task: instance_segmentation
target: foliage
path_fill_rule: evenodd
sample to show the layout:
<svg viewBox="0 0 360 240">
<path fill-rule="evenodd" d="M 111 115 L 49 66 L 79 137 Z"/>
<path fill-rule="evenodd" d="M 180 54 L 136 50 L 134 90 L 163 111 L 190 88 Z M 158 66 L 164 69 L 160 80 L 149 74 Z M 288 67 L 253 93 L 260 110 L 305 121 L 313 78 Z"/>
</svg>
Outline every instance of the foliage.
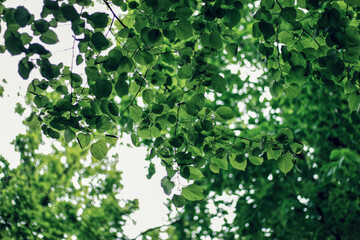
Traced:
<svg viewBox="0 0 360 240">
<path fill-rule="evenodd" d="M 270 236 L 281 239 L 292 236 L 296 239 L 353 239 L 359 236 L 357 219 L 359 150 L 358 146 L 360 97 L 359 85 L 360 77 L 360 14 L 360 4 L 356 1 L 269 0 L 255 1 L 242 0 L 194 1 L 181 0 L 111 1 L 102 0 L 109 12 L 93 12 L 93 1 L 83 0 L 55 1 L 45 0 L 40 19 L 36 19 L 25 7 L 9 8 L 0 6 L 1 19 L 6 23 L 4 49 L 13 55 L 24 56 L 19 63 L 19 75 L 27 80 L 32 70 L 37 68 L 44 79 L 33 79 L 29 85 L 27 96 L 37 107 L 27 121 L 31 129 L 41 129 L 44 135 L 78 145 L 85 150 L 89 149 L 94 161 L 104 159 L 112 142 L 124 134 L 130 134 L 134 146 L 148 146 L 149 178 L 154 174 L 152 159 L 159 157 L 167 172 L 160 184 L 177 208 L 186 205 L 178 218 L 166 231 L 175 239 L 192 239 L 204 236 L 233 239 L 240 236 L 246 239 Z M 57 44 L 56 26 L 70 21 L 78 53 L 74 62 L 84 65 L 84 72 L 73 72 L 73 66 L 51 63 L 51 53 L 45 46 Z M 216 201 L 216 196 L 225 192 L 237 196 L 236 215 L 233 223 L 225 223 L 219 232 L 209 228 L 212 217 L 227 214 L 222 208 L 224 201 Z M 262 76 L 255 80 L 245 72 L 246 68 L 265 72 Z M 188 185 L 178 189 L 174 188 L 179 177 L 189 180 Z M 212 201 L 218 209 L 217 214 L 209 214 L 208 205 Z M 269 90 L 274 99 L 269 100 L 262 95 Z M 229 65 L 237 66 L 238 72 L 231 71 Z M 308 198 L 306 205 L 297 198 Z M 31 27 L 31 35 L 22 29 Z"/>
<path fill-rule="evenodd" d="M 121 174 L 116 168 L 117 158 L 107 159 L 100 162 L 93 162 L 85 158 L 87 151 L 81 150 L 79 146 L 65 146 L 64 150 L 60 150 L 54 146 L 51 154 L 40 154 L 37 150 L 42 140 L 37 132 L 17 135 L 13 143 L 21 158 L 21 164 L 15 169 L 9 169 L 9 162 L 0 156 L 1 172 L 2 172 L 0 197 L 1 201 L 0 212 L 0 235 L 2 239 L 58 239 L 75 236 L 79 239 L 107 239 L 124 238 L 122 227 L 126 224 L 129 215 L 138 208 L 137 200 L 130 201 L 119 198 L 120 191 L 123 187 L 120 182 Z"/>
</svg>

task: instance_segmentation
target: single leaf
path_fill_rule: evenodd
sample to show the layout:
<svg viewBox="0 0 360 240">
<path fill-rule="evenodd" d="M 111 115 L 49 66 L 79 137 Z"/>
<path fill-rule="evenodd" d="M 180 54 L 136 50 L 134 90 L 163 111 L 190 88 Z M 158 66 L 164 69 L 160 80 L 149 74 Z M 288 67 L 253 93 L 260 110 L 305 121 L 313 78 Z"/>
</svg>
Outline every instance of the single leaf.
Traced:
<svg viewBox="0 0 360 240">
<path fill-rule="evenodd" d="M 240 12 L 236 9 L 230 9 L 232 10 L 227 10 L 224 19 L 228 27 L 231 29 L 237 25 L 240 21 L 241 17 Z"/>
<path fill-rule="evenodd" d="M 183 207 L 186 203 L 186 199 L 183 196 L 174 194 L 172 198 L 172 202 L 175 206 L 176 207 L 181 208 L 179 207 Z"/>
<path fill-rule="evenodd" d="M 99 116 L 96 121 L 96 128 L 98 132 L 103 133 L 111 129 L 112 125 L 110 118 L 105 115 L 101 115 L 103 116 Z"/>
<path fill-rule="evenodd" d="M 226 106 L 221 106 L 217 108 L 215 112 L 223 119 L 225 120 L 229 120 L 234 118 L 234 114 L 231 108 Z"/>
<path fill-rule="evenodd" d="M 290 23 L 295 21 L 297 14 L 296 9 L 293 7 L 286 7 L 281 10 L 281 14 L 280 15 L 285 21 L 290 22 Z"/>
<path fill-rule="evenodd" d="M 222 39 L 220 34 L 216 32 L 211 32 L 209 38 L 209 42 L 210 46 L 216 49 L 221 49 L 222 47 L 222 43 L 223 45 Z"/>
<path fill-rule="evenodd" d="M 246 165 L 247 167 L 247 162 L 245 156 L 242 154 L 237 155 L 233 154 L 229 156 L 229 158 L 231 166 L 235 168 L 236 169 L 240 170 L 245 171 Z"/>
<path fill-rule="evenodd" d="M 268 160 L 275 159 L 273 160 L 277 160 L 282 154 L 283 149 L 282 151 L 282 149 L 278 149 L 270 148 L 267 152 L 267 156 Z"/>
<path fill-rule="evenodd" d="M 102 32 L 96 32 L 92 35 L 91 39 L 91 43 L 92 42 L 96 50 L 101 51 L 109 47 L 110 43 L 107 39 L 103 34 Z"/>
<path fill-rule="evenodd" d="M 293 164 L 292 160 L 293 158 L 291 153 L 287 152 L 287 153 L 283 155 L 277 160 L 278 168 L 285 174 L 286 174 L 293 168 Z"/>
<path fill-rule="evenodd" d="M 226 79 L 221 76 L 216 74 L 212 74 L 211 77 L 211 88 L 215 90 L 215 91 L 220 93 L 224 93 L 228 90 L 227 89 L 226 87 L 227 83 Z"/>
<path fill-rule="evenodd" d="M 225 48 L 226 52 L 232 57 L 237 57 L 238 49 L 238 44 L 234 43 L 229 43 L 231 44 L 227 44 Z"/>
<path fill-rule="evenodd" d="M 190 166 L 189 165 L 190 174 L 189 179 L 192 180 L 198 180 L 202 178 L 203 176 L 202 172 L 197 168 Z"/>
<path fill-rule="evenodd" d="M 129 108 L 129 112 L 131 119 L 135 122 L 140 122 L 142 113 L 141 109 L 138 108 L 133 106 L 130 106 Z"/>
<path fill-rule="evenodd" d="M 105 140 L 100 140 L 96 142 L 92 144 L 91 143 L 90 151 L 91 155 L 96 159 L 100 160 L 106 157 L 106 156 L 108 152 L 108 148 L 106 143 Z"/>
<path fill-rule="evenodd" d="M 162 187 L 164 192 L 166 195 L 170 195 L 175 185 L 167 175 L 166 177 L 162 178 L 161 183 L 161 187 Z"/>
<path fill-rule="evenodd" d="M 175 27 L 175 30 L 177 34 L 177 37 L 181 40 L 185 40 L 193 36 L 193 30 L 190 22 L 189 22 L 185 20 L 180 20 Z"/>
<path fill-rule="evenodd" d="M 65 128 L 64 136 L 65 142 L 68 143 L 70 142 L 75 138 L 76 134 L 76 133 L 69 128 L 67 128 L 66 130 Z"/>
<path fill-rule="evenodd" d="M 187 187 L 182 189 L 182 193 L 181 195 L 188 200 L 193 201 L 202 200 L 204 198 L 203 191 L 202 187 L 198 185 L 194 184 L 188 186 Z"/>
<path fill-rule="evenodd" d="M 186 79 L 191 77 L 192 75 L 192 67 L 188 65 L 185 65 L 181 67 L 178 71 L 178 75 L 180 79 Z"/>
<path fill-rule="evenodd" d="M 145 89 L 142 93 L 142 97 L 144 102 L 148 104 L 152 103 L 155 97 L 155 91 L 152 89 Z"/>
<path fill-rule="evenodd" d="M 249 158 L 250 162 L 255 165 L 261 165 L 263 162 L 263 158 L 258 156 L 254 156 L 250 155 Z"/>
<path fill-rule="evenodd" d="M 60 41 L 58 39 L 58 38 L 55 32 L 51 30 L 49 30 L 41 34 L 40 39 L 43 42 L 50 45 L 55 44 Z"/>
<path fill-rule="evenodd" d="M 17 7 L 14 13 L 14 19 L 20 26 L 21 27 L 25 27 L 29 22 L 31 18 L 31 16 L 28 10 L 22 6 L 18 6 L 20 7 Z"/>
<path fill-rule="evenodd" d="M 219 169 L 222 169 L 227 170 L 228 168 L 228 162 L 226 158 L 224 157 L 225 158 L 221 158 L 213 157 L 212 159 L 211 157 L 211 162 L 217 165 Z"/>
<path fill-rule="evenodd" d="M 79 144 L 81 148 L 85 148 L 86 147 L 90 144 L 91 140 L 91 135 L 89 134 L 80 133 L 77 135 L 77 139 Z"/>
<path fill-rule="evenodd" d="M 154 60 L 154 56 L 153 58 L 152 54 L 145 50 L 140 50 L 134 55 L 134 59 L 138 64 L 143 65 L 147 65 L 151 64 Z"/>
<path fill-rule="evenodd" d="M 360 104 L 360 94 L 358 92 L 354 92 L 349 95 L 348 96 L 348 103 L 350 110 L 350 112 L 357 111 L 359 110 Z"/>
</svg>

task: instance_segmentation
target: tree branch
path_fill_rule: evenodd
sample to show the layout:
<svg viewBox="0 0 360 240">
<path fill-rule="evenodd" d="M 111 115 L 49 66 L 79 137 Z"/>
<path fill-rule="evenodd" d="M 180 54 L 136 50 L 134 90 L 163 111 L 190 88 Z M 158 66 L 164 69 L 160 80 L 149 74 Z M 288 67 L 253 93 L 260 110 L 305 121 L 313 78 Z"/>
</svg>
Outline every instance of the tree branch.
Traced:
<svg viewBox="0 0 360 240">
<path fill-rule="evenodd" d="M 108 2 L 106 1 L 108 0 L 103 0 L 103 1 L 112 13 L 113 15 L 119 22 L 124 28 L 128 28 L 119 18 L 115 13 Z"/>
</svg>

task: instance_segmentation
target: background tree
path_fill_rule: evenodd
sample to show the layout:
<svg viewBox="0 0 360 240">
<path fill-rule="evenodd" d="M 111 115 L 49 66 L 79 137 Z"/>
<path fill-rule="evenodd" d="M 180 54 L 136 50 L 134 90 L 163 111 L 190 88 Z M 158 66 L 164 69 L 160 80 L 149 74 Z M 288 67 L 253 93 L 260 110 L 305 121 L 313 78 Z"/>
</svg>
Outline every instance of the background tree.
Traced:
<svg viewBox="0 0 360 240">
<path fill-rule="evenodd" d="M 0 235 L 2 239 L 60 239 L 75 236 L 79 239 L 125 239 L 122 228 L 129 219 L 129 215 L 138 208 L 137 200 L 130 201 L 119 198 L 122 187 L 121 182 L 121 173 L 116 168 L 117 161 L 115 157 L 109 158 L 94 162 L 86 158 L 87 150 L 81 150 L 77 144 L 71 147 L 63 144 L 64 150 L 60 150 L 54 146 L 51 154 L 42 154 L 37 151 L 42 140 L 38 131 L 25 134 L 19 134 L 13 143 L 16 149 L 20 153 L 21 161 L 20 165 L 14 169 L 9 169 L 9 162 L 0 156 L 2 173 L 0 197 L 1 201 L 0 214 Z"/>
<path fill-rule="evenodd" d="M 105 158 L 109 147 L 108 141 L 124 134 L 130 134 L 134 145 L 148 146 L 149 178 L 155 171 L 150 159 L 158 157 L 168 172 L 161 182 L 165 193 L 171 196 L 173 204 L 177 207 L 185 206 L 184 210 L 166 231 L 175 239 L 190 239 L 205 236 L 233 239 L 263 237 L 305 239 L 313 237 L 321 239 L 351 239 L 360 235 L 356 230 L 359 198 L 357 172 L 359 161 L 358 132 L 360 96 L 359 92 L 360 64 L 359 2 L 350 0 L 342 1 L 281 0 L 245 1 L 226 0 L 200 2 L 159 0 L 137 1 L 103 1 L 109 13 L 91 11 L 92 1 L 55 1 L 45 0 L 40 19 L 35 19 L 25 7 L 10 8 L 2 7 L 2 18 L 6 23 L 4 51 L 25 56 L 19 63 L 19 73 L 25 80 L 36 66 L 44 79 L 33 79 L 29 86 L 28 97 L 38 109 L 27 119 L 32 128 L 41 128 L 44 135 L 69 142 L 77 142 L 82 149 L 89 147 L 92 157 L 99 160 Z M 51 65 L 51 54 L 43 44 L 56 44 L 58 40 L 54 30 L 61 22 L 70 22 L 79 53 L 74 59 L 77 65 L 84 64 L 85 73 L 74 73 L 73 66 Z M 215 201 L 219 211 L 214 215 L 209 214 L 208 203 L 225 192 L 238 196 L 234 223 L 225 223 L 220 231 L 214 231 L 208 226 L 213 216 L 221 216 L 224 201 Z M 242 72 L 245 68 L 263 70 L 263 76 L 256 79 Z M 189 180 L 188 185 L 174 188 L 180 177 Z M 31 25 L 31 36 L 21 29 Z M 263 96 L 269 90 L 274 98 L 269 100 Z M 229 70 L 230 65 L 237 65 L 238 72 Z M 162 229 L 154 229 L 144 234 L 152 234 Z"/>
</svg>

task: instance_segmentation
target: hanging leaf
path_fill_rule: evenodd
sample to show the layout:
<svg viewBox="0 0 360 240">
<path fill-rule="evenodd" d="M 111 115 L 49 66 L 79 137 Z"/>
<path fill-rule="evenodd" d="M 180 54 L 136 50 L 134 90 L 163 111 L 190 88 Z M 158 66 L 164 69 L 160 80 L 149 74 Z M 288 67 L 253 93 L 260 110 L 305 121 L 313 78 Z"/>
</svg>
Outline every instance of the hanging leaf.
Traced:
<svg viewBox="0 0 360 240">
<path fill-rule="evenodd" d="M 202 187 L 198 185 L 194 184 L 188 186 L 187 187 L 182 189 L 182 193 L 181 195 L 186 199 L 192 201 L 196 201 L 201 200 L 204 198 L 203 191 Z"/>
<path fill-rule="evenodd" d="M 281 171 L 285 174 L 286 174 L 293 168 L 293 164 L 292 161 L 293 157 L 292 157 L 291 153 L 287 152 L 287 153 L 281 156 L 277 161 L 278 166 Z"/>
<path fill-rule="evenodd" d="M 174 194 L 172 198 L 172 202 L 175 206 L 176 207 L 181 208 L 179 207 L 184 207 L 185 203 L 186 205 L 186 200 L 183 196 Z"/>
<path fill-rule="evenodd" d="M 100 140 L 96 142 L 92 144 L 91 143 L 90 151 L 91 155 L 96 159 L 101 160 L 106 157 L 108 150 L 107 144 L 106 144 L 105 140 Z"/>
<path fill-rule="evenodd" d="M 223 119 L 225 120 L 229 120 L 234 118 L 234 114 L 231 108 L 226 106 L 221 106 L 217 108 L 215 112 Z"/>
<path fill-rule="evenodd" d="M 57 44 L 55 43 L 59 42 L 58 38 L 55 32 L 51 30 L 49 30 L 41 34 L 40 39 L 43 42 L 50 45 Z"/>
</svg>

